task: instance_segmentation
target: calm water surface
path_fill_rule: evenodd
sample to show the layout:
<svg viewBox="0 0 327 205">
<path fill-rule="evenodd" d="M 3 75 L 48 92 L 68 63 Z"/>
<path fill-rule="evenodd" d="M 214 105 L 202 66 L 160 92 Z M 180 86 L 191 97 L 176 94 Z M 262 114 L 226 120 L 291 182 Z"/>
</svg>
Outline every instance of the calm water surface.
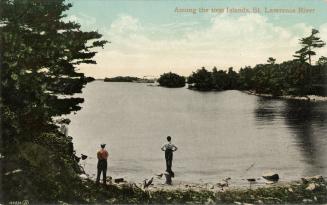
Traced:
<svg viewBox="0 0 327 205">
<path fill-rule="evenodd" d="M 297 179 L 302 176 L 321 174 L 327 176 L 327 126 L 326 122 L 327 114 L 327 103 L 313 103 L 302 101 L 292 101 L 269 99 L 246 94 L 239 91 L 209 92 L 202 92 L 192 91 L 185 88 L 172 89 L 148 86 L 144 84 L 126 83 L 108 83 L 97 81 L 87 84 L 80 96 L 85 98 L 82 110 L 69 116 L 72 121 L 69 127 L 69 134 L 74 137 L 74 143 L 77 153 L 83 153 L 90 157 L 81 164 L 92 177 L 96 172 L 96 153 L 100 143 L 106 143 L 109 153 L 109 167 L 108 174 L 114 177 L 124 177 L 128 180 L 140 182 L 145 178 L 164 171 L 165 167 L 164 154 L 160 149 L 166 141 L 166 135 L 172 136 L 173 142 L 180 149 L 174 154 L 173 169 L 176 173 L 175 182 L 213 183 L 218 182 L 224 177 L 231 176 L 234 184 L 245 184 L 244 178 L 253 177 L 260 177 L 265 171 L 274 171 L 280 174 L 281 180 L 288 180 Z"/>
</svg>

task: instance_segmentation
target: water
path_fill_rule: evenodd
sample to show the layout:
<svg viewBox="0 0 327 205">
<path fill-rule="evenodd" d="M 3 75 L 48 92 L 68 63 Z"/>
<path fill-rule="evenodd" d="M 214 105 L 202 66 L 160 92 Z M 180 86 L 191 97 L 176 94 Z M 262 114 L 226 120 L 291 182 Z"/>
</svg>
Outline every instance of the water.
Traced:
<svg viewBox="0 0 327 205">
<path fill-rule="evenodd" d="M 96 152 L 100 143 L 106 143 L 109 154 L 109 167 L 108 174 L 114 177 L 123 177 L 130 181 L 140 182 L 144 179 L 164 171 L 165 167 L 164 153 L 159 149 L 166 141 L 166 135 L 172 136 L 172 141 L 179 149 L 174 155 L 173 168 L 176 182 L 211 183 L 219 182 L 223 177 L 231 177 L 234 184 L 245 184 L 244 178 L 260 177 L 264 172 L 271 171 L 277 172 L 284 181 L 298 179 L 303 176 L 320 174 L 327 176 L 327 138 L 326 134 L 327 102 L 313 103 L 302 101 L 292 101 L 269 99 L 246 94 L 239 91 L 209 92 L 202 92 L 192 91 L 185 88 L 172 89 L 148 86 L 144 84 L 128 83 L 108 83 L 96 81 L 87 85 L 80 96 L 85 98 L 82 110 L 69 116 L 72 121 L 69 127 L 69 134 L 74 137 L 74 145 L 77 152 L 90 156 L 87 160 L 81 163 L 89 175 L 94 176 L 96 172 Z"/>
</svg>

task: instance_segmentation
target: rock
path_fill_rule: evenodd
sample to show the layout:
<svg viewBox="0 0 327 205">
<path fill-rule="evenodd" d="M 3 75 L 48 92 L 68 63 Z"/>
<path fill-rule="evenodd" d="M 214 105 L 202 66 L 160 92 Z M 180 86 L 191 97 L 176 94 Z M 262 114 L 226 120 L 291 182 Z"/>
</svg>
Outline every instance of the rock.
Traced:
<svg viewBox="0 0 327 205">
<path fill-rule="evenodd" d="M 306 203 L 310 203 L 314 202 L 310 199 L 303 199 L 303 201 L 301 202 Z"/>
<path fill-rule="evenodd" d="M 208 205 L 210 205 L 217 204 L 210 198 L 209 197 L 205 204 Z"/>
<path fill-rule="evenodd" d="M 318 200 L 316 196 L 314 196 L 314 201 L 317 201 Z"/>
<path fill-rule="evenodd" d="M 5 176 L 12 174 L 18 173 L 24 171 L 21 169 L 17 169 L 15 170 L 14 170 L 10 172 L 7 172 L 3 175 L 7 175 Z"/>
<path fill-rule="evenodd" d="M 112 181 L 112 177 L 111 176 L 107 176 L 106 179 L 106 181 L 111 183 Z"/>
<path fill-rule="evenodd" d="M 301 178 L 302 182 L 306 184 L 307 183 L 314 181 L 315 182 L 324 182 L 324 178 L 320 175 L 316 175 L 316 176 L 307 177 Z"/>
<path fill-rule="evenodd" d="M 211 184 L 210 189 L 214 189 L 214 185 L 212 185 Z"/>
<path fill-rule="evenodd" d="M 267 180 L 277 182 L 279 179 L 279 175 L 276 173 L 271 172 L 263 174 L 263 176 L 262 177 Z"/>
<path fill-rule="evenodd" d="M 124 182 L 124 178 L 118 178 L 114 179 L 115 184 L 116 183 L 119 183 Z"/>
<path fill-rule="evenodd" d="M 290 192 L 294 192 L 295 191 L 291 188 L 288 188 L 289 193 Z"/>
<path fill-rule="evenodd" d="M 88 179 L 88 176 L 86 174 L 82 174 L 78 176 L 82 179 Z"/>
<path fill-rule="evenodd" d="M 238 201 L 234 202 L 234 204 L 242 205 L 242 203 L 240 202 L 236 202 Z"/>
<path fill-rule="evenodd" d="M 318 189 L 318 185 L 314 184 L 315 183 L 310 183 L 306 188 L 306 190 L 310 191 L 314 191 L 317 187 Z"/>
</svg>

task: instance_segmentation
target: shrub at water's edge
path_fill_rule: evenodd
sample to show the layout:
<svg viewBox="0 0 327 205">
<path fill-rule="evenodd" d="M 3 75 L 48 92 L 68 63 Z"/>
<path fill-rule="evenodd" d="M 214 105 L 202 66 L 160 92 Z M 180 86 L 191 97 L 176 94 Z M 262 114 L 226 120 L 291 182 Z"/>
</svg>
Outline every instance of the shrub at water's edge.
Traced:
<svg viewBox="0 0 327 205">
<path fill-rule="evenodd" d="M 158 80 L 159 85 L 165 87 L 171 88 L 175 88 L 184 87 L 185 85 L 185 77 L 179 75 L 171 72 L 167 73 L 162 74 Z"/>
</svg>

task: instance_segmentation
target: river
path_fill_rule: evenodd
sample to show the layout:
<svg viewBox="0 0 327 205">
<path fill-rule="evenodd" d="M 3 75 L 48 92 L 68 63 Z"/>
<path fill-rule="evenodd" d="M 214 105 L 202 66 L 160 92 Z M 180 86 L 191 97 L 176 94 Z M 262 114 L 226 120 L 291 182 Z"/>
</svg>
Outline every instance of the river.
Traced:
<svg viewBox="0 0 327 205">
<path fill-rule="evenodd" d="M 234 184 L 246 184 L 245 179 L 251 177 L 258 178 L 266 171 L 273 171 L 278 173 L 282 181 L 294 180 L 306 175 L 327 175 L 327 126 L 326 122 L 327 114 L 327 103 L 288 100 L 270 99 L 247 94 L 239 91 L 203 92 L 194 91 L 183 88 L 172 89 L 133 83 L 119 83 L 96 81 L 88 84 L 78 96 L 82 96 L 85 100 L 80 111 L 69 116 L 72 122 L 69 126 L 69 133 L 73 138 L 74 145 L 78 154 L 82 153 L 89 156 L 86 160 L 81 162 L 87 173 L 94 177 L 96 170 L 96 153 L 101 143 L 106 143 L 109 154 L 109 162 L 108 175 L 115 177 L 123 177 L 129 181 L 141 182 L 145 178 L 149 178 L 155 174 L 163 172 L 165 168 L 164 154 L 160 149 L 165 142 L 168 135 L 172 136 L 172 142 L 178 147 L 178 151 L 174 153 L 173 168 L 176 175 L 174 179 L 175 183 L 183 182 L 190 183 L 215 183 L 226 177 L 231 177 Z M 156 178 L 156 182 L 162 182 Z"/>
</svg>

